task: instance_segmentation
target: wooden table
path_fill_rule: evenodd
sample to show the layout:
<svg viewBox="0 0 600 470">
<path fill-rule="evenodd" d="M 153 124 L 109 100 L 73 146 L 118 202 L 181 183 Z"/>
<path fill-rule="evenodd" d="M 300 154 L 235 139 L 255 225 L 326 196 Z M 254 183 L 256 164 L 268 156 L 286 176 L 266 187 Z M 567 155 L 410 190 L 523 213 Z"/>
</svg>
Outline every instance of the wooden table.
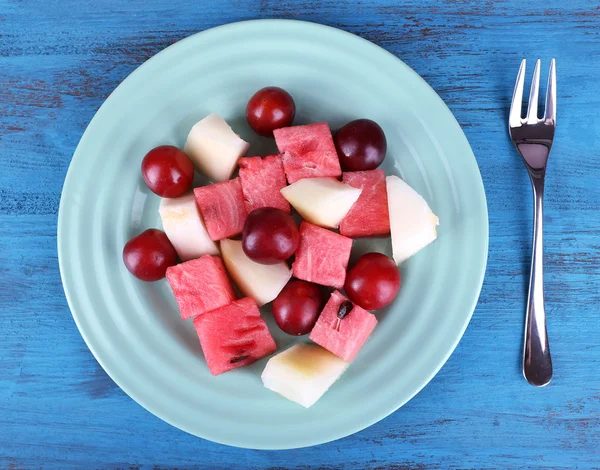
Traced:
<svg viewBox="0 0 600 470">
<path fill-rule="evenodd" d="M 600 262 L 599 161 L 600 8 L 597 1 L 548 0 L 544 2 L 456 0 L 446 2 L 387 0 L 342 1 L 242 0 L 193 2 L 121 0 L 92 2 L 45 0 L 0 0 L 0 468 L 72 467 L 164 468 L 168 467 L 241 468 L 455 468 L 592 467 L 600 465 Z M 99 106 L 112 90 L 141 63 L 170 44 L 196 32 L 228 22 L 271 17 L 309 20 L 349 30 L 390 50 L 423 76 L 448 104 L 463 127 L 477 157 L 487 192 L 490 222 L 489 263 L 480 301 L 470 326 L 454 354 L 433 381 L 407 405 L 383 421 L 349 438 L 313 448 L 280 452 L 262 452 L 225 447 L 187 435 L 151 415 L 123 393 L 101 369 L 85 345 L 69 313 L 61 285 L 56 252 L 56 220 L 62 183 L 78 139 Z M 531 247 L 532 199 L 526 171 L 508 139 L 506 122 L 513 83 L 521 58 L 542 58 L 544 77 L 551 57 L 558 59 L 558 127 L 547 180 L 546 203 L 546 300 L 555 374 L 552 385 L 540 390 L 527 385 L 520 372 L 522 333 Z"/>
</svg>

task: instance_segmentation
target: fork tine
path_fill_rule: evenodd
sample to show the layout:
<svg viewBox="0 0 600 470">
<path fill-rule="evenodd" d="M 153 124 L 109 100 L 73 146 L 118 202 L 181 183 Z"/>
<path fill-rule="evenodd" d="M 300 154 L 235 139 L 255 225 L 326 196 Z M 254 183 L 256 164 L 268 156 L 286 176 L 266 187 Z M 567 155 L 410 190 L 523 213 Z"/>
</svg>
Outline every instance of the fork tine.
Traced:
<svg viewBox="0 0 600 470">
<path fill-rule="evenodd" d="M 540 59 L 537 59 L 532 80 L 528 105 L 528 109 L 526 119 L 527 124 L 534 124 L 538 122 L 538 116 L 537 118 L 538 108 L 539 82 L 540 74 L 539 70 L 540 68 Z"/>
<path fill-rule="evenodd" d="M 524 87 L 524 80 L 526 65 L 526 61 L 527 60 L 523 59 L 520 66 L 516 81 L 512 99 L 509 117 L 509 127 L 517 127 L 521 125 L 521 115 L 522 103 Z"/>
<path fill-rule="evenodd" d="M 548 122 L 555 123 L 556 121 L 556 75 L 555 60 L 554 57 L 551 61 L 546 95 L 544 119 Z"/>
</svg>

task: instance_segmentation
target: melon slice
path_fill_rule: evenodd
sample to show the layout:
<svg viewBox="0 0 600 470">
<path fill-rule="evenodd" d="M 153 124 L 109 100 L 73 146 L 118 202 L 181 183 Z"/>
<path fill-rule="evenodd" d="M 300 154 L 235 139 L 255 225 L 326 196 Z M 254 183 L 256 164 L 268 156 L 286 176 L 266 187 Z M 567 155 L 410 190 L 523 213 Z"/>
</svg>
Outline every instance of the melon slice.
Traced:
<svg viewBox="0 0 600 470">
<path fill-rule="evenodd" d="M 349 364 L 319 346 L 308 344 L 298 344 L 270 358 L 262 374 L 262 380 L 265 387 L 307 408 L 313 405 L 338 379 L 347 368 Z"/>
<path fill-rule="evenodd" d="M 332 228 L 337 228 L 341 222 L 361 195 L 362 190 L 343 183 L 333 178 L 306 178 L 298 181 L 282 189 L 281 193 L 306 221 L 320 226 Z"/>
<path fill-rule="evenodd" d="M 219 115 L 213 113 L 196 123 L 189 132 L 184 149 L 185 153 L 190 157 L 198 170 L 214 181 L 224 181 L 230 178 L 237 165 L 238 159 L 246 153 L 249 147 L 248 143 L 241 139 Z"/>
<path fill-rule="evenodd" d="M 334 291 L 322 312 L 309 337 L 313 341 L 347 362 L 352 362 L 377 325 L 377 320 L 373 314 L 356 305 L 352 309 L 342 320 L 337 319 L 340 305 L 347 300 L 340 292 Z"/>
<path fill-rule="evenodd" d="M 248 257 L 243 250 L 242 241 L 225 239 L 220 244 L 225 265 L 234 282 L 240 290 L 245 296 L 253 298 L 259 306 L 261 306 L 275 299 L 292 276 L 292 273 L 286 262 L 270 265 L 266 265 L 257 263 Z"/>
<path fill-rule="evenodd" d="M 399 264 L 412 256 L 437 238 L 437 232 L 436 228 L 439 224 L 439 219 L 432 211 L 423 197 L 397 176 L 388 176 L 386 179 L 393 257 L 396 263 Z"/>
<path fill-rule="evenodd" d="M 248 365 L 276 350 L 276 344 L 254 301 L 248 297 L 233 302 L 228 305 L 207 313 L 196 318 L 194 323 L 208 367 L 212 375 L 218 375 L 233 369 Z"/>
<path fill-rule="evenodd" d="M 176 198 L 162 198 L 159 208 L 159 213 L 161 217 L 164 231 L 174 247 L 179 257 L 182 261 L 186 261 L 198 258 L 206 254 L 217 255 L 219 251 L 216 243 L 211 240 L 203 220 L 199 212 L 194 194 L 192 193 Z"/>
</svg>

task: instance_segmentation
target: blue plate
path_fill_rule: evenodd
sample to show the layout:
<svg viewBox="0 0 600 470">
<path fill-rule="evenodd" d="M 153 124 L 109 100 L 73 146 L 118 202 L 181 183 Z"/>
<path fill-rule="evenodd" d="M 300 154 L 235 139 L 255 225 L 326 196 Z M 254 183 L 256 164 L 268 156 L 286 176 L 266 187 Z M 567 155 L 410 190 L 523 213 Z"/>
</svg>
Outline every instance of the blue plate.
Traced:
<svg viewBox="0 0 600 470">
<path fill-rule="evenodd" d="M 347 436 L 380 420 L 407 402 L 432 379 L 456 347 L 475 309 L 485 270 L 488 244 L 487 208 L 481 177 L 470 146 L 454 117 L 434 91 L 408 66 L 384 50 L 349 33 L 310 23 L 281 20 L 263 20 L 232 24 L 199 33 L 164 50 L 137 69 L 109 97 L 92 120 L 76 150 L 66 178 L 59 211 L 58 246 L 61 275 L 72 314 L 85 341 L 103 368 L 126 393 L 156 416 L 189 433 L 224 444 L 249 448 L 276 449 L 310 446 Z M 131 276 L 121 261 L 122 248 L 128 239 L 149 227 L 162 227 L 157 210 L 160 199 L 148 190 L 140 175 L 140 162 L 147 151 L 160 144 L 182 145 L 192 124 L 213 111 L 223 116 L 251 145 L 250 155 L 275 153 L 274 141 L 256 136 L 247 126 L 244 114 L 248 98 L 257 90 L 268 85 L 278 85 L 292 93 L 297 105 L 296 125 L 327 120 L 333 129 L 360 116 L 373 119 L 383 127 L 388 140 L 388 154 L 382 167 L 389 174 L 398 174 L 424 196 L 440 219 L 438 240 L 401 266 L 403 283 L 398 300 L 377 315 L 381 323 L 348 371 L 315 406 L 307 410 L 262 387 L 260 375 L 267 359 L 215 378 L 210 375 L 192 324 L 181 320 L 167 282 L 144 283 Z M 375 250 L 391 254 L 389 238 L 357 241 L 353 255 Z M 263 311 L 281 350 L 297 341 L 276 329 L 268 308 Z"/>
</svg>

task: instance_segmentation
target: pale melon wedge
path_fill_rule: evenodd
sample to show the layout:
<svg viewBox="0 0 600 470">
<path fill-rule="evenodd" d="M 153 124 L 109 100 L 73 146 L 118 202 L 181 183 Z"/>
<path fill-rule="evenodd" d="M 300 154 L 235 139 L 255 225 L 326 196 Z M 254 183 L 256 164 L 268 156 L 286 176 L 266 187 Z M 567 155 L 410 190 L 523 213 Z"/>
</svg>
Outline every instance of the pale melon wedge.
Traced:
<svg viewBox="0 0 600 470">
<path fill-rule="evenodd" d="M 292 272 L 285 261 L 274 265 L 266 265 L 257 263 L 248 257 L 243 250 L 241 241 L 237 240 L 223 239 L 220 243 L 222 256 L 227 270 L 233 281 L 244 295 L 253 298 L 259 306 L 263 305 L 274 300 L 292 276 Z"/>
<path fill-rule="evenodd" d="M 184 149 L 199 171 L 217 182 L 228 180 L 237 166 L 238 159 L 246 153 L 249 147 L 248 143 L 241 139 L 219 115 L 212 113 L 194 125 L 188 135 Z"/>
<path fill-rule="evenodd" d="M 262 374 L 263 386 L 307 408 L 313 405 L 339 378 L 347 368 L 349 364 L 325 349 L 319 346 L 311 344 L 298 344 L 270 358 Z"/>
<path fill-rule="evenodd" d="M 282 195 L 298 212 L 308 222 L 324 227 L 337 228 L 361 194 L 362 190 L 343 183 L 334 178 L 304 178 L 280 190 Z"/>
<path fill-rule="evenodd" d="M 393 256 L 395 263 L 399 264 L 412 256 L 437 238 L 437 232 L 436 228 L 439 224 L 439 219 L 431 210 L 426 200 L 400 178 L 396 176 L 387 176 L 386 181 Z"/>
<path fill-rule="evenodd" d="M 196 200 L 193 193 L 176 198 L 162 198 L 159 208 L 159 213 L 162 220 L 163 229 L 177 252 L 178 256 L 182 261 L 186 261 L 198 258 L 206 254 L 215 255 L 219 253 L 219 249 L 209 236 L 206 227 L 197 207 Z"/>
</svg>

